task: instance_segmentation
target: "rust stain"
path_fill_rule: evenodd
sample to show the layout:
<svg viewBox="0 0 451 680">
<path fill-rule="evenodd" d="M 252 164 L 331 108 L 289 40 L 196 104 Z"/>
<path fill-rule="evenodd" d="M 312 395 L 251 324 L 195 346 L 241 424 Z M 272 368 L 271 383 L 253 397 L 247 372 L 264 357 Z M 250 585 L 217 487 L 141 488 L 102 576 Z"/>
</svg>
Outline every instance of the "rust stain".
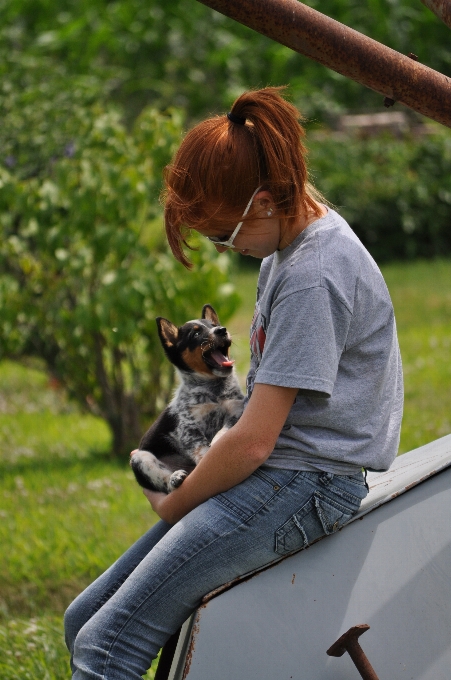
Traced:
<svg viewBox="0 0 451 680">
<path fill-rule="evenodd" d="M 206 0 L 198 0 L 204 4 L 291 49 L 302 54 L 390 99 L 397 101 L 451 128 L 451 79 L 444 75 L 328 17 L 296 0 Z M 441 0 L 430 0 L 438 4 Z"/>
<path fill-rule="evenodd" d="M 230 581 L 225 583 L 217 588 L 213 590 L 208 593 L 202 598 L 201 602 L 203 606 L 207 603 L 212 599 L 221 593 L 229 589 L 238 583 L 247 580 L 247 579 L 241 577 L 237 577 Z"/>
<path fill-rule="evenodd" d="M 391 500 L 399 496 L 432 477 L 442 471 L 441 469 L 434 469 L 426 475 L 422 477 L 407 485 L 395 493 L 394 492 L 390 497 Z"/>
<path fill-rule="evenodd" d="M 199 614 L 197 611 L 196 615 L 191 632 L 191 637 L 189 645 L 187 651 L 185 660 L 185 664 L 183 673 L 182 680 L 186 679 L 190 670 L 193 655 L 195 650 L 196 642 L 196 638 L 200 631 L 199 618 Z"/>
</svg>

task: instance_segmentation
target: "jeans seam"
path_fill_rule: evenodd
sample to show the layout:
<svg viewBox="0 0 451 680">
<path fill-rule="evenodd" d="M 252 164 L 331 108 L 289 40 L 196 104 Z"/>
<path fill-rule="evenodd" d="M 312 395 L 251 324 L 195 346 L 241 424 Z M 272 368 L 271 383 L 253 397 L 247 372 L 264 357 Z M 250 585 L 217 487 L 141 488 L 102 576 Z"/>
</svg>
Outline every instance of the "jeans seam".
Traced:
<svg viewBox="0 0 451 680">
<path fill-rule="evenodd" d="M 100 606 L 95 610 L 97 611 L 114 595 L 125 582 L 129 577 L 133 570 L 133 569 L 122 578 L 115 582 L 113 586 L 104 593 L 98 602 Z"/>
<path fill-rule="evenodd" d="M 266 482 L 271 486 L 278 485 L 278 481 L 275 474 L 273 477 L 268 471 L 267 472 L 268 468 L 264 469 L 260 467 L 255 470 L 255 474 L 261 479 Z M 298 471 L 294 470 L 285 470 L 285 472 L 292 472 L 292 477 L 286 482 L 284 486 L 285 486 L 293 481 L 297 475 Z M 275 468 L 269 468 L 270 470 Z"/>
<path fill-rule="evenodd" d="M 328 502 L 334 507 L 335 507 L 341 511 L 344 511 L 352 515 L 353 513 L 358 511 L 353 508 L 349 508 L 349 507 L 341 503 L 334 498 L 331 498 L 325 494 L 318 491 L 313 495 L 321 501 Z"/>
<path fill-rule="evenodd" d="M 285 489 L 299 476 L 300 472 L 298 472 L 286 483 L 278 489 L 263 504 L 256 510 L 250 515 L 244 519 L 242 515 L 235 511 L 236 506 L 232 503 L 223 499 L 218 498 L 221 494 L 212 498 L 215 500 L 232 512 L 243 524 L 247 523 L 251 520 L 272 501 L 275 497 L 279 496 L 284 489 Z"/>
<path fill-rule="evenodd" d="M 129 613 L 127 619 L 116 633 L 108 649 L 106 651 L 105 649 L 106 655 L 103 668 L 103 680 L 107 680 L 105 673 L 108 669 L 108 665 L 110 657 L 111 651 L 118 637 L 129 622 L 145 604 L 148 600 L 151 597 L 175 574 L 180 567 L 180 565 L 166 575 L 166 576 L 155 589 L 146 596 L 133 611 Z M 183 567 L 203 550 L 211 546 L 219 540 L 223 540 L 227 536 L 237 531 L 242 525 L 248 522 L 241 519 L 241 523 L 229 531 L 228 531 L 220 536 L 216 536 L 208 545 L 204 545 L 199 550 L 194 553 L 183 563 Z M 256 513 L 251 517 L 254 517 Z"/>
<path fill-rule="evenodd" d="M 354 495 L 344 491 L 333 484 L 328 484 L 323 486 L 324 490 L 329 489 L 332 493 L 346 501 L 351 503 L 357 507 L 356 513 L 360 507 L 362 500 L 360 497 Z M 306 483 L 308 483 L 315 491 L 319 490 L 317 484 L 310 479 L 308 475 L 310 473 L 305 473 L 304 471 L 300 471 L 299 474 Z"/>
</svg>

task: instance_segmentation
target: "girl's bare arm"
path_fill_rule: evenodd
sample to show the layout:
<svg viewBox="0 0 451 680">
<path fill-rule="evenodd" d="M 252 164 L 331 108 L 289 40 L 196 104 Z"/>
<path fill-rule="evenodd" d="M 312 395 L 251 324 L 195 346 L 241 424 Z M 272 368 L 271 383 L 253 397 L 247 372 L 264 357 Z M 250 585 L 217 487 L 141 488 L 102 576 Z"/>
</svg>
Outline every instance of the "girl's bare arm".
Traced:
<svg viewBox="0 0 451 680">
<path fill-rule="evenodd" d="M 167 495 L 160 493 L 143 490 L 155 512 L 163 519 L 172 524 L 176 522 L 197 506 L 215 495 L 229 489 L 247 478 L 268 458 L 272 451 L 297 394 L 298 389 L 262 384 L 256 384 L 248 404 L 238 423 L 213 444 L 202 460 L 179 488 Z"/>
</svg>

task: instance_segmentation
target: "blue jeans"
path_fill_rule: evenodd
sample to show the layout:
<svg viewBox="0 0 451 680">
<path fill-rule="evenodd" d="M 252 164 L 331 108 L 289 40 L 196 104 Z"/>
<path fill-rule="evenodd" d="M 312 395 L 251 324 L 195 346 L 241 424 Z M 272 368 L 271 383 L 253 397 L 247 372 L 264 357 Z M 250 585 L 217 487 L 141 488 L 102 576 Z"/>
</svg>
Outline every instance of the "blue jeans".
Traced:
<svg viewBox="0 0 451 680">
<path fill-rule="evenodd" d="M 71 653 L 71 662 L 74 680 L 140 680 L 161 648 L 198 606 L 206 593 L 237 577 L 278 560 L 282 556 L 300 549 L 323 535 L 335 532 L 356 513 L 367 492 L 362 474 L 347 476 L 277 469 L 263 466 L 242 483 L 202 504 L 173 526 L 160 520 L 71 604 L 65 615 L 66 643 Z"/>
</svg>

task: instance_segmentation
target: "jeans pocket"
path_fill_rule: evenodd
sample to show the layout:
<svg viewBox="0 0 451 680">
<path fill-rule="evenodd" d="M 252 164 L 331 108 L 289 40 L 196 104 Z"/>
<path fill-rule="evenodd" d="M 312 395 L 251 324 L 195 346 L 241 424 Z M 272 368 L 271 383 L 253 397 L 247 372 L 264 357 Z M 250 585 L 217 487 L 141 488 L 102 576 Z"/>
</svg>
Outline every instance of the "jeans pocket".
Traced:
<svg viewBox="0 0 451 680">
<path fill-rule="evenodd" d="M 303 549 L 322 536 L 336 532 L 348 521 L 352 518 L 354 512 L 348 508 L 325 496 L 316 491 L 309 500 L 276 531 L 275 538 L 275 552 L 282 556 Z"/>
<path fill-rule="evenodd" d="M 319 481 L 324 484 L 324 488 L 331 494 L 336 497 L 344 503 L 359 508 L 362 500 L 365 498 L 368 492 L 365 483 L 363 475 L 354 477 L 333 475 L 325 473 Z"/>
</svg>

